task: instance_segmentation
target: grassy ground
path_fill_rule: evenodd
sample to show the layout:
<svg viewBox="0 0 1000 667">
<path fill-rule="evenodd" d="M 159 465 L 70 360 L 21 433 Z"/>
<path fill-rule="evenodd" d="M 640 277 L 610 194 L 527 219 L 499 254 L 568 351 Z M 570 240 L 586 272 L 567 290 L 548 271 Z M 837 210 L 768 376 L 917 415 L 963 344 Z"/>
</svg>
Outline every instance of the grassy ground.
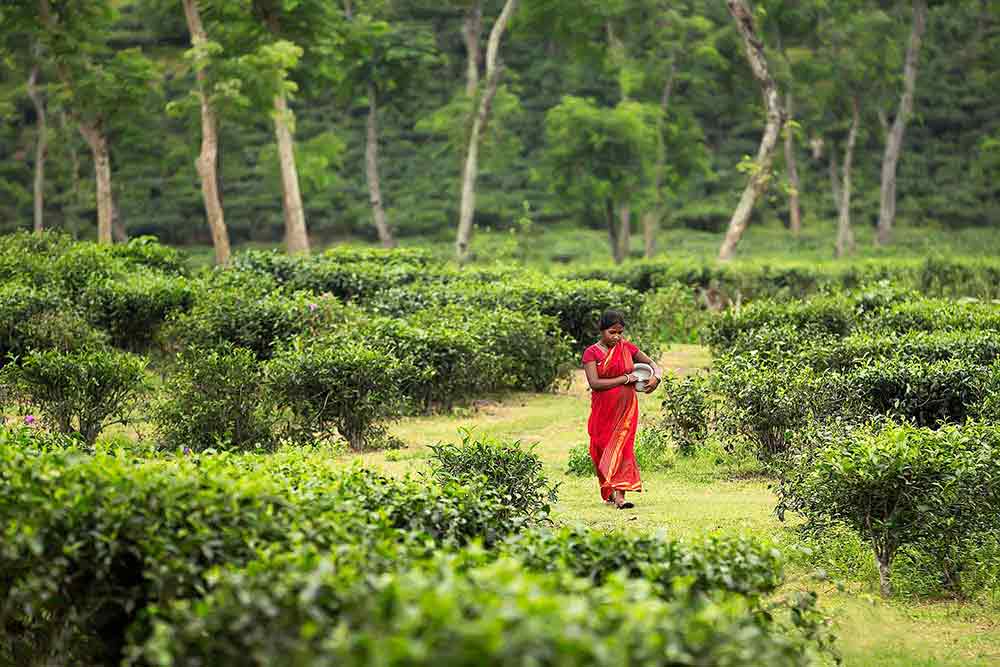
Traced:
<svg viewBox="0 0 1000 667">
<path fill-rule="evenodd" d="M 513 396 L 502 401 L 483 404 L 473 413 L 403 420 L 392 431 L 410 445 L 406 450 L 357 456 L 367 464 L 395 475 L 422 468 L 429 453 L 426 444 L 456 439 L 459 428 L 469 428 L 535 444 L 550 476 L 562 483 L 555 520 L 581 523 L 595 528 L 658 531 L 683 537 L 714 530 L 739 531 L 761 536 L 787 546 L 796 544 L 796 533 L 771 513 L 776 500 L 765 479 L 736 479 L 710 455 L 678 460 L 674 470 L 644 475 L 645 491 L 638 497 L 636 510 L 620 512 L 601 503 L 595 479 L 569 477 L 564 473 L 569 448 L 585 441 L 589 399 L 581 373 L 569 387 L 554 394 Z M 789 586 L 819 591 L 823 607 L 835 620 L 847 666 L 1000 666 L 1000 600 L 970 603 L 912 601 L 901 599 L 885 602 L 876 597 L 872 570 L 839 584 L 815 579 L 812 567 L 800 564 L 790 566 Z M 707 351 L 697 346 L 673 346 L 663 357 L 664 366 L 684 372 L 708 365 Z M 641 397 L 641 408 L 648 416 L 660 409 L 656 395 Z"/>
</svg>

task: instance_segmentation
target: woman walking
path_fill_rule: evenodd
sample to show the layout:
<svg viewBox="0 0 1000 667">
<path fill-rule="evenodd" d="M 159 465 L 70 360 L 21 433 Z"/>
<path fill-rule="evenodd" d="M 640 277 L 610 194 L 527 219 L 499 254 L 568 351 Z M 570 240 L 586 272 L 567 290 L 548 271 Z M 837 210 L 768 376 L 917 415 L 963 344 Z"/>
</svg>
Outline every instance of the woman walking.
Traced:
<svg viewBox="0 0 1000 667">
<path fill-rule="evenodd" d="M 643 391 L 650 394 L 658 386 L 662 372 L 657 364 L 624 337 L 625 319 L 620 312 L 611 310 L 602 315 L 599 325 L 601 335 L 600 340 L 586 349 L 582 359 L 587 380 L 591 390 L 591 412 L 588 424 L 590 440 L 590 453 L 600 485 L 601 495 L 604 501 L 621 509 L 633 508 L 634 504 L 625 500 L 625 491 L 641 491 L 642 485 L 634 453 L 634 444 L 638 422 L 638 402 L 635 384 L 637 379 L 633 373 L 635 361 L 648 364 L 653 368 L 653 376 L 646 381 Z"/>
</svg>

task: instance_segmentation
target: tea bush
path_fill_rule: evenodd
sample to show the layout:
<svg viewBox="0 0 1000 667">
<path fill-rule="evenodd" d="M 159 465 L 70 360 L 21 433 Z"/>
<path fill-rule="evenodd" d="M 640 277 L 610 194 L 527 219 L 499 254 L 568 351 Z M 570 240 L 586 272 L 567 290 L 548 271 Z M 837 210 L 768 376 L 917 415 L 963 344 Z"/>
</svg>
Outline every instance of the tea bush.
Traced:
<svg viewBox="0 0 1000 667">
<path fill-rule="evenodd" d="M 987 395 L 989 368 L 958 358 L 928 362 L 903 357 L 871 361 L 857 367 L 845 374 L 843 382 L 856 403 L 872 414 L 889 416 L 910 421 L 917 425 L 933 427 L 940 422 L 961 423 Z"/>
<path fill-rule="evenodd" d="M 551 506 L 558 498 L 558 484 L 551 483 L 544 473 L 541 459 L 529 448 L 524 448 L 519 441 L 509 442 L 463 430 L 461 444 L 447 443 L 432 445 L 431 475 L 441 483 L 455 483 L 469 485 L 481 484 L 497 493 L 502 503 L 510 509 L 513 516 L 521 517 L 528 522 L 535 522 L 547 519 Z"/>
<path fill-rule="evenodd" d="M 857 408 L 851 404 L 842 379 L 833 374 L 818 373 L 809 366 L 793 361 L 787 363 L 761 364 L 752 356 L 728 356 L 719 360 L 712 374 L 714 388 L 718 393 L 718 429 L 731 443 L 741 440 L 749 444 L 754 455 L 767 465 L 788 454 L 794 432 L 817 420 L 821 420 L 839 411 L 847 411 L 849 415 Z"/>
<path fill-rule="evenodd" d="M 709 324 L 711 315 L 699 302 L 691 289 L 678 283 L 672 283 L 650 292 L 645 292 L 641 308 L 640 319 L 644 327 L 660 340 L 664 342 L 698 343 L 702 333 Z"/>
<path fill-rule="evenodd" d="M 708 597 L 684 596 L 662 601 L 648 583 L 614 576 L 598 588 L 583 580 L 525 571 L 519 561 L 506 559 L 467 570 L 456 570 L 447 557 L 380 577 L 351 577 L 351 564 L 342 567 L 336 556 L 289 563 L 244 574 L 229 570 L 199 605 L 182 602 L 165 609 L 143 654 L 154 664 L 230 664 L 249 654 L 264 663 L 362 665 L 512 665 L 530 664 L 619 665 L 623 658 L 642 665 L 710 664 L 722 667 L 752 664 L 813 665 L 823 645 L 809 636 L 814 624 L 799 621 L 809 615 L 787 607 L 765 614 L 749 614 L 741 597 L 720 592 Z"/>
<path fill-rule="evenodd" d="M 762 301 L 753 303 L 742 309 L 726 311 L 713 321 L 706 338 L 714 351 L 720 352 L 732 349 L 739 338 L 748 335 L 757 330 L 787 325 L 798 331 L 802 337 L 833 335 L 842 336 L 850 332 L 856 323 L 856 305 L 845 295 L 818 296 L 807 301 L 795 301 L 786 303 L 773 301 Z"/>
<path fill-rule="evenodd" d="M 68 352 L 53 350 L 29 352 L 16 364 L 9 364 L 0 371 L 0 382 L 7 394 L 25 410 L 35 410 L 42 418 L 41 425 L 61 433 L 77 435 L 90 447 L 104 428 L 113 424 L 126 423 L 146 389 L 145 369 L 146 361 L 134 355 L 103 348 L 92 348 Z"/>
<path fill-rule="evenodd" d="M 269 283 L 257 284 L 255 280 L 241 279 L 236 283 L 217 288 L 204 286 L 197 291 L 192 309 L 185 312 L 177 312 L 169 318 L 162 336 L 168 348 L 183 349 L 189 347 L 205 349 L 226 343 L 251 350 L 260 359 L 270 358 L 278 346 L 305 332 L 320 333 L 349 321 L 348 311 L 334 298 L 320 297 L 304 292 L 289 293 L 268 288 Z"/>
<path fill-rule="evenodd" d="M 162 447 L 175 450 L 186 448 L 193 451 L 209 449 L 272 449 L 276 444 L 277 405 L 265 387 L 263 368 L 250 350 L 228 346 L 215 350 L 187 350 L 179 358 L 176 367 L 165 382 L 153 412 L 153 418 Z"/>
<path fill-rule="evenodd" d="M 711 413 L 709 381 L 703 375 L 690 375 L 682 378 L 669 374 L 663 377 L 661 393 L 663 393 L 661 425 L 675 442 L 679 453 L 691 456 L 707 440 Z"/>
<path fill-rule="evenodd" d="M 17 282 L 0 284 L 0 366 L 8 362 L 10 357 L 23 355 L 31 350 L 59 349 L 64 351 L 103 342 L 103 336 L 98 332 L 72 307 L 71 303 L 49 288 L 33 286 Z"/>
<path fill-rule="evenodd" d="M 588 477 L 596 474 L 593 463 L 589 453 L 589 448 L 585 443 L 571 448 L 568 454 L 566 474 L 579 477 Z"/>
<path fill-rule="evenodd" d="M 294 450 L 268 455 L 199 455 L 141 460 L 124 453 L 85 455 L 72 450 L 50 450 L 26 444 L 23 429 L 18 436 L 0 436 L 0 525 L 19 527 L 6 533 L 0 553 L 0 605 L 3 609 L 0 655 L 15 655 L 14 664 L 31 664 L 43 658 L 61 664 L 120 664 L 128 640 L 142 644 L 149 636 L 147 605 L 164 609 L 172 600 L 200 598 L 217 567 L 242 567 L 260 558 L 308 547 L 324 553 L 339 553 L 357 544 L 358 564 L 365 566 L 384 551 L 390 559 L 424 558 L 436 550 L 461 547 L 476 539 L 489 549 L 521 526 L 490 490 L 427 483 L 423 480 L 393 480 L 363 471 L 345 471 L 322 450 Z"/>
<path fill-rule="evenodd" d="M 91 283 L 84 288 L 78 302 L 94 324 L 109 333 L 112 341 L 116 346 L 134 350 L 144 350 L 153 340 L 159 328 L 171 313 L 188 309 L 193 301 L 192 290 L 185 279 L 152 272 L 131 273 L 121 277 Z"/>
<path fill-rule="evenodd" d="M 1000 515 L 1000 433 L 995 425 L 945 426 L 936 431 L 907 425 L 889 424 L 883 427 L 856 430 L 841 438 L 835 438 L 814 453 L 803 455 L 779 486 L 779 515 L 791 510 L 804 516 L 814 527 L 842 523 L 858 533 L 871 546 L 878 567 L 881 592 L 888 597 L 892 591 L 891 576 L 893 559 L 901 548 L 912 547 L 934 554 L 941 572 L 950 572 L 956 554 L 970 537 L 984 530 L 993 530 Z"/>
<path fill-rule="evenodd" d="M 276 354 L 266 367 L 266 382 L 276 401 L 292 415 L 287 434 L 297 442 L 308 442 L 317 437 L 328 437 L 338 433 L 356 450 L 364 450 L 372 439 L 384 430 L 384 421 L 400 414 L 404 407 L 404 397 L 398 386 L 401 380 L 418 372 L 406 362 L 357 340 L 334 338 L 296 338 Z"/>
<path fill-rule="evenodd" d="M 634 446 L 634 454 L 640 471 L 656 472 L 670 470 L 676 463 L 676 451 L 663 429 L 658 424 L 648 424 L 639 426 Z M 571 448 L 568 454 L 567 465 L 567 474 L 574 476 L 585 477 L 595 476 L 595 472 L 588 445 L 582 444 Z"/>
</svg>

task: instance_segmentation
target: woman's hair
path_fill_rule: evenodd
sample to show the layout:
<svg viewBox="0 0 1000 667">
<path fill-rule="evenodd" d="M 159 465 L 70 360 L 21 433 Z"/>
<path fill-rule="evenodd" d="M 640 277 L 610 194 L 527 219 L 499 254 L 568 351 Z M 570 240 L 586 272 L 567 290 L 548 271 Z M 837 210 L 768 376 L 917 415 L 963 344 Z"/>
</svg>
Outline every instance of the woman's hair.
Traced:
<svg viewBox="0 0 1000 667">
<path fill-rule="evenodd" d="M 604 312 L 599 321 L 599 328 L 603 331 L 610 328 L 616 324 L 621 324 L 624 328 L 626 324 L 624 316 L 620 311 L 614 310 L 609 310 Z"/>
</svg>

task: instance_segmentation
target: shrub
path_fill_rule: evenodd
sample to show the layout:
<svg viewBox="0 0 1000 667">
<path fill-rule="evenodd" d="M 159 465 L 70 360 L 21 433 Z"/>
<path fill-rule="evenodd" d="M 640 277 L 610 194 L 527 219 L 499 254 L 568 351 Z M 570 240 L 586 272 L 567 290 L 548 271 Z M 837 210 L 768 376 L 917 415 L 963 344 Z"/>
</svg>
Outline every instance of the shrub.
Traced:
<svg viewBox="0 0 1000 667">
<path fill-rule="evenodd" d="M 1000 307 L 994 304 L 975 301 L 960 301 L 945 299 L 921 299 L 892 304 L 867 320 L 868 326 L 877 331 L 894 331 L 900 333 L 914 331 L 956 330 L 960 331 L 977 330 L 1000 331 Z"/>
<path fill-rule="evenodd" d="M 441 483 L 482 484 L 498 493 L 502 503 L 510 508 L 512 515 L 522 517 L 527 521 L 545 520 L 558 496 L 558 484 L 552 484 L 544 474 L 541 460 L 530 448 L 525 449 L 519 441 L 509 442 L 482 435 L 466 430 L 461 432 L 462 444 L 449 443 L 432 445 L 431 474 Z"/>
<path fill-rule="evenodd" d="M 299 338 L 278 352 L 266 367 L 266 382 L 280 406 L 290 412 L 289 436 L 298 442 L 306 442 L 317 436 L 329 436 L 337 432 L 356 450 L 364 450 L 374 437 L 384 430 L 383 421 L 398 415 L 404 407 L 403 398 L 397 386 L 402 379 L 416 372 L 412 367 L 393 356 L 356 340 L 331 337 L 306 340 Z"/>
<path fill-rule="evenodd" d="M 20 356 L 31 350 L 58 349 L 63 350 L 77 349 L 88 344 L 97 344 L 103 341 L 102 335 L 93 329 L 71 306 L 66 300 L 50 289 L 13 282 L 0 285 L 0 367 L 7 361 L 10 356 Z"/>
<path fill-rule="evenodd" d="M 153 340 L 158 329 L 172 312 L 189 309 L 192 299 L 192 290 L 185 279 L 152 272 L 135 273 L 90 284 L 84 289 L 79 302 L 93 323 L 108 332 L 114 345 L 134 350 L 144 349 Z"/>
<path fill-rule="evenodd" d="M 28 353 L 18 364 L 8 364 L 0 373 L 0 380 L 14 400 L 26 407 L 31 406 L 41 412 L 43 425 L 65 434 L 76 434 L 90 447 L 102 430 L 111 424 L 126 423 L 135 405 L 146 389 L 145 376 L 146 361 L 129 354 L 105 349 L 95 348 L 67 352 L 51 350 Z"/>
<path fill-rule="evenodd" d="M 757 599 L 774 592 L 783 582 L 783 562 L 778 550 L 757 540 L 740 537 L 711 535 L 690 543 L 653 536 L 620 531 L 606 532 L 576 527 L 565 527 L 555 530 L 536 528 L 512 535 L 500 548 L 501 553 L 515 558 L 532 570 L 570 573 L 590 580 L 593 585 L 602 585 L 617 573 L 624 572 L 631 578 L 645 580 L 654 586 L 659 597 L 669 599 L 678 592 L 673 587 L 676 581 L 683 579 L 690 581 L 683 593 L 709 593 L 713 591 L 726 591 Z"/>
<path fill-rule="evenodd" d="M 465 665 L 570 664 L 588 667 L 620 665 L 623 657 L 642 665 L 709 664 L 724 667 L 752 664 L 811 665 L 822 644 L 808 635 L 815 626 L 799 619 L 810 618 L 808 600 L 797 608 L 790 604 L 765 615 L 749 612 L 738 595 L 719 593 L 709 596 L 681 596 L 669 601 L 660 599 L 649 584 L 616 576 L 598 588 L 578 579 L 525 571 L 519 561 L 506 559 L 467 570 L 456 570 L 446 556 L 427 565 L 375 577 L 352 577 L 353 564 L 332 556 L 281 564 L 245 573 L 231 570 L 223 574 L 214 589 L 198 605 L 182 602 L 162 610 L 153 640 L 146 644 L 144 656 L 159 664 L 232 664 L 249 654 L 264 663 L 299 664 L 453 666 Z"/>
<path fill-rule="evenodd" d="M 804 336 L 823 335 L 846 335 L 855 325 L 855 305 L 846 296 L 834 295 L 813 298 L 807 301 L 798 301 L 786 303 L 771 301 L 755 302 L 740 310 L 731 310 L 714 319 L 707 338 L 710 345 L 717 351 L 725 351 L 734 347 L 738 338 L 759 329 L 787 325 L 794 327 Z"/>
<path fill-rule="evenodd" d="M 263 369 L 252 352 L 243 348 L 227 346 L 219 350 L 189 350 L 181 355 L 176 368 L 166 381 L 154 410 L 153 418 L 162 446 L 176 450 L 184 447 L 194 451 L 209 449 L 271 449 L 276 443 L 275 431 L 277 408 L 264 386 Z"/>
<path fill-rule="evenodd" d="M 787 454 L 793 434 L 815 419 L 822 419 L 839 410 L 851 410 L 853 406 L 845 401 L 846 393 L 838 376 L 818 373 L 808 366 L 793 362 L 786 364 L 760 364 L 752 357 L 730 357 L 721 359 L 712 374 L 713 383 L 720 396 L 718 402 L 719 430 L 726 436 L 747 442 L 758 459 L 767 464 Z"/>
<path fill-rule="evenodd" d="M 127 637 L 140 644 L 149 639 L 149 610 L 166 607 L 172 600 L 201 598 L 219 566 L 241 568 L 259 558 L 290 551 L 298 545 L 325 553 L 343 553 L 360 567 L 427 556 L 440 548 L 459 548 L 475 539 L 490 548 L 520 526 L 490 490 L 428 484 L 423 480 L 394 480 L 361 470 L 346 471 L 324 451 L 299 448 L 269 455 L 198 455 L 144 460 L 102 453 L 88 456 L 72 451 L 45 451 L 0 437 L 0 525 L 19 527 L 6 533 L 0 555 L 0 603 L 4 611 L 0 629 L 0 651 L 18 656 L 13 664 L 121 664 Z"/>
<path fill-rule="evenodd" d="M 644 295 L 640 319 L 653 336 L 664 342 L 697 343 L 710 321 L 711 314 L 700 305 L 693 290 L 678 283 L 672 283 Z"/>
<path fill-rule="evenodd" d="M 140 236 L 129 239 L 125 244 L 118 243 L 108 247 L 111 254 L 124 260 L 129 264 L 139 269 L 148 269 L 176 276 L 184 273 L 184 261 L 180 252 L 175 248 L 160 244 L 157 238 L 152 236 Z"/>
<path fill-rule="evenodd" d="M 572 447 L 569 452 L 567 463 L 567 474 L 572 476 L 585 477 L 595 475 L 595 469 L 589 451 L 589 447 L 585 444 Z"/>
<path fill-rule="evenodd" d="M 904 357 L 871 361 L 852 370 L 844 375 L 844 384 L 856 398 L 856 402 L 872 414 L 885 415 L 907 420 L 921 426 L 934 426 L 943 421 L 958 423 L 963 421 L 985 397 L 988 392 L 989 368 L 957 358 L 934 362 L 911 360 Z"/>
<path fill-rule="evenodd" d="M 641 471 L 651 472 L 668 470 L 674 467 L 676 460 L 675 450 L 665 431 L 657 425 L 651 425 L 647 424 L 640 428 L 637 433 L 634 449 L 637 464 Z"/>
<path fill-rule="evenodd" d="M 50 271 L 51 278 L 64 293 L 75 296 L 90 284 L 101 281 L 124 276 L 128 270 L 126 262 L 113 256 L 108 247 L 93 243 L 75 243 L 52 260 Z"/>
<path fill-rule="evenodd" d="M 676 444 L 679 452 L 685 455 L 692 455 L 707 440 L 710 414 L 709 383 L 703 375 L 690 375 L 683 378 L 668 374 L 663 380 L 661 392 L 664 396 L 661 423 Z"/>
<path fill-rule="evenodd" d="M 437 406 L 449 411 L 455 403 L 469 400 L 476 392 L 490 389 L 499 370 L 499 359 L 476 340 L 467 327 L 459 326 L 451 319 L 434 315 L 417 321 L 380 317 L 365 321 L 358 332 L 366 343 L 383 354 L 390 354 L 411 364 L 417 371 L 394 379 L 400 391 L 414 405 L 429 413 Z"/>
<path fill-rule="evenodd" d="M 870 544 L 875 556 L 883 596 L 892 593 L 891 574 L 892 561 L 900 548 L 909 545 L 927 548 L 939 555 L 939 567 L 947 571 L 950 557 L 970 535 L 995 522 L 1000 515 L 1000 436 L 995 426 L 971 425 L 963 427 L 947 426 L 936 431 L 905 425 L 890 424 L 884 427 L 858 430 L 844 438 L 831 441 L 813 455 L 804 457 L 779 486 L 779 516 L 790 510 L 803 515 L 814 527 L 836 522 L 848 526 Z"/>
<path fill-rule="evenodd" d="M 260 285 L 242 280 L 219 289 L 203 288 L 197 293 L 193 307 L 187 312 L 177 312 L 170 317 L 162 335 L 169 347 L 194 347 L 206 349 L 227 343 L 253 351 L 259 359 L 269 359 L 279 345 L 304 332 L 319 334 L 345 322 L 349 318 L 348 311 L 333 298 L 316 296 L 303 292 L 289 294 L 279 290 L 266 290 L 267 282 Z"/>
</svg>

